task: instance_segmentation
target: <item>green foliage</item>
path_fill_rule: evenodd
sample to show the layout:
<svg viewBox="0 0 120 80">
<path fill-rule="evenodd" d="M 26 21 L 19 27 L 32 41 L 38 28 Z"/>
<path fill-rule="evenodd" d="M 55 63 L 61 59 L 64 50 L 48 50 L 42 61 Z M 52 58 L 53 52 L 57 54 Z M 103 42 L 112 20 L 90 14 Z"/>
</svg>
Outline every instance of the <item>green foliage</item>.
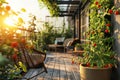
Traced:
<svg viewBox="0 0 120 80">
<path fill-rule="evenodd" d="M 83 44 L 77 43 L 75 45 L 76 50 L 83 50 Z"/>
<path fill-rule="evenodd" d="M 19 61 L 19 66 L 17 66 L 9 59 L 5 57 L 1 54 L 0 55 L 0 80 L 12 80 L 20 78 L 22 78 L 22 75 L 20 75 L 22 71 L 26 72 L 27 70 L 25 66 L 26 65 L 24 65 L 20 62 Z"/>
<path fill-rule="evenodd" d="M 21 37 L 19 33 L 17 33 L 17 29 L 18 31 L 17 27 L 10 26 L 5 24 L 4 20 L 5 22 L 5 18 L 6 19 L 12 15 L 13 17 L 18 15 L 16 14 L 18 13 L 16 13 L 12 10 L 11 9 L 11 8 L 7 2 L 4 1 L 6 0 L 1 0 L 0 3 L 0 80 L 15 80 L 19 77 L 21 77 L 21 71 L 24 71 L 22 70 L 23 68 L 25 72 L 25 65 L 24 67 L 19 65 L 17 67 L 17 60 L 19 55 L 20 55 L 18 51 L 18 44 L 19 40 Z M 18 18 L 18 22 L 16 22 L 16 26 L 17 26 L 23 23 L 23 22 L 22 18 Z M 2 14 L 3 13 L 5 14 Z"/>
<path fill-rule="evenodd" d="M 101 67 L 101 68 L 109 65 L 113 65 L 115 64 L 115 60 L 114 57 L 115 53 L 112 48 L 113 47 L 113 43 L 114 41 L 112 33 L 113 33 L 112 30 L 113 32 L 113 27 L 111 23 L 111 14 L 115 14 L 113 13 L 117 10 L 113 10 L 111 4 L 110 0 L 92 0 L 90 6 L 90 25 L 88 31 L 86 32 L 87 38 L 89 41 L 89 43 L 84 45 L 86 46 L 84 48 L 85 51 L 83 59 L 81 59 L 81 62 L 85 63 L 83 64 L 87 64 L 89 63 L 91 67 L 96 66 Z M 112 10 L 111 12 L 109 11 Z M 116 13 L 115 15 L 117 15 Z"/>
<path fill-rule="evenodd" d="M 21 71 L 21 69 L 15 65 L 13 64 L 7 64 L 2 67 L 0 67 L 0 80 L 12 80 L 20 78 L 22 78 L 22 75 L 20 75 Z"/>
<path fill-rule="evenodd" d="M 63 35 L 65 38 L 69 38 L 73 37 L 73 33 L 74 34 L 72 29 L 71 29 L 69 25 L 68 29 L 64 29 L 66 30 Z"/>
<path fill-rule="evenodd" d="M 55 39 L 59 34 L 60 33 L 55 33 L 57 32 L 53 30 L 53 26 L 51 26 L 47 23 L 44 24 L 44 28 L 40 33 L 39 31 L 39 36 L 38 40 L 39 44 L 43 51 L 44 50 L 46 49 L 46 45 L 49 44 L 54 43 Z"/>
<path fill-rule="evenodd" d="M 64 30 L 60 31 L 59 32 L 56 28 L 55 30 L 54 27 L 49 25 L 50 24 L 46 22 L 44 25 L 44 29 L 39 32 L 38 34 L 39 38 L 38 36 L 38 42 L 37 40 L 38 44 L 39 46 L 40 44 L 40 48 L 43 50 L 45 50 L 46 49 L 48 44 L 54 44 L 56 38 L 59 37 L 71 38 L 72 36 L 72 32 L 70 28 L 66 29 L 64 27 Z M 65 29 L 65 33 L 64 31 Z"/>
<path fill-rule="evenodd" d="M 9 62 L 10 61 L 1 54 L 0 55 L 0 66 L 4 66 L 5 64 Z"/>
<path fill-rule="evenodd" d="M 44 4 L 44 6 L 45 4 L 52 15 L 53 16 L 58 16 L 59 12 L 59 7 L 58 7 L 56 2 L 55 1 L 45 0 L 37 0 L 41 3 L 42 1 Z"/>
<path fill-rule="evenodd" d="M 25 65 L 21 62 L 18 63 L 21 69 L 25 72 L 27 72 L 27 69 Z"/>
<path fill-rule="evenodd" d="M 80 47 L 81 49 L 82 45 L 83 44 L 78 43 L 74 46 L 76 47 Z"/>
</svg>

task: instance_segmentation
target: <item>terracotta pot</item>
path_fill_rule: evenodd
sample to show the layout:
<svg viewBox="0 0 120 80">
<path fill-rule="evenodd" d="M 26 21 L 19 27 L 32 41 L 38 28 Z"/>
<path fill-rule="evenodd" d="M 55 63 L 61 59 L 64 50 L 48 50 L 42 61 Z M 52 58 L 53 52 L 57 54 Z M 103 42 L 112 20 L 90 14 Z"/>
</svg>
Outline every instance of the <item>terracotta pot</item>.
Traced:
<svg viewBox="0 0 120 80">
<path fill-rule="evenodd" d="M 81 80 L 111 80 L 111 78 L 112 68 L 94 68 L 82 66 L 84 65 L 82 63 L 80 66 L 80 74 Z"/>
</svg>

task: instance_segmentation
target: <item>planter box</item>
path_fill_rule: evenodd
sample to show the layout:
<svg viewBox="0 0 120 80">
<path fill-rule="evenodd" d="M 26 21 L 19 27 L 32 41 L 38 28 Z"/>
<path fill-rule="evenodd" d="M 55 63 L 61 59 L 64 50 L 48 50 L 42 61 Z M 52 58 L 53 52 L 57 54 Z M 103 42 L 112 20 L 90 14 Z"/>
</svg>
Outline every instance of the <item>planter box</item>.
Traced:
<svg viewBox="0 0 120 80">
<path fill-rule="evenodd" d="M 82 66 L 84 65 L 82 63 L 80 66 L 80 72 L 81 80 L 111 80 L 111 78 L 112 68 L 94 68 Z"/>
</svg>

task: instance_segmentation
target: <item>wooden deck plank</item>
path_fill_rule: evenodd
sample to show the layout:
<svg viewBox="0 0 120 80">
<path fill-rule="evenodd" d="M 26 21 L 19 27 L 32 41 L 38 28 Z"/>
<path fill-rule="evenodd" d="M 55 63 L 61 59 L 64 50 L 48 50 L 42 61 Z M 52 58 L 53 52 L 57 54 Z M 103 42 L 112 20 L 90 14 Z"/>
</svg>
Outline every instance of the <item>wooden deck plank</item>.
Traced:
<svg viewBox="0 0 120 80">
<path fill-rule="evenodd" d="M 59 63 L 59 57 L 58 59 L 59 55 L 58 52 L 55 56 L 55 62 L 54 71 L 52 76 L 52 80 L 59 80 L 60 70 L 60 63 L 59 65 L 60 61 Z"/>
<path fill-rule="evenodd" d="M 45 72 L 37 76 L 35 80 L 44 80 L 44 76 L 47 74 Z M 49 63 L 48 64 L 49 58 L 46 58 L 45 63 L 46 68 L 47 68 Z"/>
<path fill-rule="evenodd" d="M 60 58 L 60 80 L 67 80 L 67 76 L 65 63 L 64 60 L 64 58 Z"/>
<path fill-rule="evenodd" d="M 55 66 L 54 67 L 54 71 L 52 76 L 52 80 L 59 80 L 59 75 L 60 71 L 59 67 L 60 65 L 59 64 L 59 60 L 60 59 L 56 58 Z"/>
<path fill-rule="evenodd" d="M 72 69 L 73 75 L 74 75 L 76 80 L 80 80 L 80 76 L 79 69 L 79 65 L 75 64 L 72 64 L 73 65 L 69 65 L 71 66 L 71 71 Z M 68 64 L 71 64 L 71 62 L 70 58 L 69 61 L 70 63 Z"/>
<path fill-rule="evenodd" d="M 71 66 L 70 61 L 69 63 L 67 58 L 65 58 L 66 71 L 67 72 L 68 80 L 75 80 L 75 78 L 71 69 Z"/>
<path fill-rule="evenodd" d="M 23 78 L 23 79 L 21 80 L 25 80 L 31 76 L 34 70 L 32 69 L 30 69 Z M 24 79 L 24 78 L 25 78 L 26 79 Z"/>
<path fill-rule="evenodd" d="M 34 70 L 31 76 L 31 77 L 37 74 L 38 74 L 38 72 L 42 69 L 32 69 Z M 32 80 L 36 80 L 36 78 L 37 76 L 31 79 Z"/>
<path fill-rule="evenodd" d="M 47 68 L 48 73 L 44 75 L 44 80 L 52 80 L 53 71 L 54 71 L 55 62 L 55 58 L 51 57 L 49 57 L 49 61 L 51 61 L 46 63 L 48 63 Z"/>
<path fill-rule="evenodd" d="M 42 73 L 42 74 L 37 76 L 36 80 L 44 80 L 44 76 L 49 73 Z M 45 66 L 46 66 L 48 72 L 49 72 L 48 67 L 48 65 L 51 63 L 47 63 L 52 59 L 50 58 L 46 58 L 45 62 Z"/>
<path fill-rule="evenodd" d="M 80 80 L 80 76 L 79 69 L 77 72 L 75 66 L 73 66 L 72 69 L 76 80 Z"/>
<path fill-rule="evenodd" d="M 71 64 L 72 54 L 62 53 L 52 53 L 48 54 L 46 59 L 45 61 L 45 65 L 47 69 L 48 73 L 45 73 L 45 72 L 37 76 L 36 77 L 31 79 L 32 80 L 80 80 L 79 70 L 79 66 L 75 64 Z M 28 77 L 32 76 L 38 73 L 40 71 L 38 70 L 31 70 L 24 76 Z M 21 80 L 25 80 L 27 79 L 23 79 Z"/>
</svg>

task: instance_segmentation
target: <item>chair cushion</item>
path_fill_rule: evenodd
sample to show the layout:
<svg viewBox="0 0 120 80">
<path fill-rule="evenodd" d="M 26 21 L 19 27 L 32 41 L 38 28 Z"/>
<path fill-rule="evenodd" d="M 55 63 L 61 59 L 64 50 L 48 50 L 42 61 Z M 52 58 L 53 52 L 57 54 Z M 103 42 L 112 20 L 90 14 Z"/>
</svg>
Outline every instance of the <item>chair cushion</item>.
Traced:
<svg viewBox="0 0 120 80">
<path fill-rule="evenodd" d="M 62 45 L 64 41 L 65 37 L 59 37 L 61 38 L 56 38 L 55 43 L 56 44 Z"/>
</svg>

